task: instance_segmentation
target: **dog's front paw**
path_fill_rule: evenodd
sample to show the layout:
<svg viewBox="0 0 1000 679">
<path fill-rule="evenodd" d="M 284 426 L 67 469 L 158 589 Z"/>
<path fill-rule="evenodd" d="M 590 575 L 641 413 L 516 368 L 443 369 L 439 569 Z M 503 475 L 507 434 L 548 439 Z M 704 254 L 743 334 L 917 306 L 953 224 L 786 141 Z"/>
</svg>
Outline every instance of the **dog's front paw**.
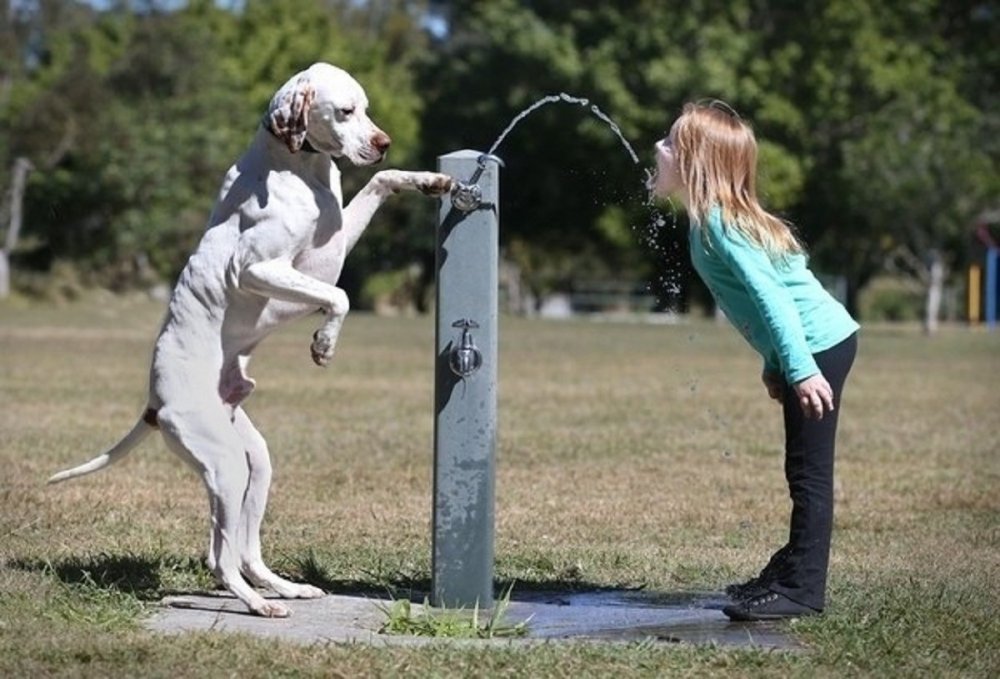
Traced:
<svg viewBox="0 0 1000 679">
<path fill-rule="evenodd" d="M 334 353 L 336 339 L 329 336 L 320 329 L 315 332 L 313 336 L 313 340 L 310 348 L 312 359 L 317 366 L 325 367 L 333 357 Z"/>
<path fill-rule="evenodd" d="M 415 182 L 416 188 L 426 195 L 431 196 L 439 196 L 449 192 L 452 188 L 454 180 L 449 176 L 441 173 L 425 172 L 418 174 Z"/>
</svg>

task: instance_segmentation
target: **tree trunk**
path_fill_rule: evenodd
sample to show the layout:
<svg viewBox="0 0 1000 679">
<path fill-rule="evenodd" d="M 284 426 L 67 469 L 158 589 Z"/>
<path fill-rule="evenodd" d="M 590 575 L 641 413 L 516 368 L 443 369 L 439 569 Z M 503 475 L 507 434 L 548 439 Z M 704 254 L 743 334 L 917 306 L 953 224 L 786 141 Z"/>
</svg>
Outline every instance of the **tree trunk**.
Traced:
<svg viewBox="0 0 1000 679">
<path fill-rule="evenodd" d="M 938 324 L 943 296 L 943 291 L 945 276 L 945 267 L 941 253 L 937 250 L 931 250 L 928 254 L 928 273 L 924 325 L 924 332 L 929 335 L 934 334 L 938 329 Z"/>
<path fill-rule="evenodd" d="M 30 161 L 24 157 L 18 157 L 14 164 L 12 172 L 12 183 L 10 191 L 9 224 L 3 247 L 0 251 L 0 299 L 6 298 L 10 292 L 10 256 L 17 244 L 22 223 L 22 215 L 23 199 L 26 186 L 27 175 L 33 167 Z"/>
<path fill-rule="evenodd" d="M 4 250 L 0 250 L 0 299 L 4 299 L 9 296 L 10 290 L 10 274 L 9 263 L 6 251 Z"/>
<path fill-rule="evenodd" d="M 526 308 L 521 271 L 520 267 L 514 262 L 502 256 L 499 263 L 499 287 L 505 295 L 501 298 L 504 305 L 504 311 L 520 316 L 529 315 L 530 310 Z"/>
</svg>

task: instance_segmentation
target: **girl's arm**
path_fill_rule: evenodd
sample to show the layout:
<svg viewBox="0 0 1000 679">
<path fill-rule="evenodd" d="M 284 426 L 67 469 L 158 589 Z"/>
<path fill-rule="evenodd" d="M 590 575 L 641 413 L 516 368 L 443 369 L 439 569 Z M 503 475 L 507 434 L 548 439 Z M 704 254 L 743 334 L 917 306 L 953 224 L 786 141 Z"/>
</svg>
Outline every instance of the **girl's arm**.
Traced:
<svg viewBox="0 0 1000 679">
<path fill-rule="evenodd" d="M 720 215 L 716 212 L 707 220 L 705 226 L 711 247 L 725 265 L 743 286 L 763 319 L 775 348 L 781 369 L 789 383 L 795 384 L 820 372 L 806 341 L 805 333 L 797 309 L 789 292 L 782 282 L 775 264 L 766 252 L 748 241 L 740 234 L 731 229 L 724 229 Z"/>
<path fill-rule="evenodd" d="M 801 408 L 807 417 L 822 419 L 825 413 L 834 411 L 832 389 L 816 364 L 806 340 L 800 317 L 790 294 L 782 283 L 775 264 L 764 251 L 746 241 L 741 234 L 723 231 L 721 220 L 713 219 L 708 223 L 710 243 L 727 267 L 745 288 L 764 320 L 787 380 L 791 384 Z M 771 398 L 780 398 L 782 392 L 768 374 L 772 361 L 769 356 L 765 361 L 763 380 Z"/>
</svg>

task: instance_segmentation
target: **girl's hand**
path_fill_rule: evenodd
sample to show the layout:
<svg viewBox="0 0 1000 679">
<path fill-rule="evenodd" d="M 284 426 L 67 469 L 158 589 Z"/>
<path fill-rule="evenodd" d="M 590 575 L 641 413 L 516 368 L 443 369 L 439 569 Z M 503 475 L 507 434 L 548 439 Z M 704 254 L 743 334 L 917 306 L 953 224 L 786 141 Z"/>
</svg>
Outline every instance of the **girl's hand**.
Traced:
<svg viewBox="0 0 1000 679">
<path fill-rule="evenodd" d="M 822 419 L 825 413 L 834 411 L 834 405 L 832 388 L 822 374 L 818 373 L 795 384 L 794 389 L 804 413 L 807 418 Z"/>
<path fill-rule="evenodd" d="M 769 397 L 780 402 L 783 399 L 785 384 L 783 377 L 780 374 L 764 371 L 761 377 L 767 391 Z"/>
</svg>

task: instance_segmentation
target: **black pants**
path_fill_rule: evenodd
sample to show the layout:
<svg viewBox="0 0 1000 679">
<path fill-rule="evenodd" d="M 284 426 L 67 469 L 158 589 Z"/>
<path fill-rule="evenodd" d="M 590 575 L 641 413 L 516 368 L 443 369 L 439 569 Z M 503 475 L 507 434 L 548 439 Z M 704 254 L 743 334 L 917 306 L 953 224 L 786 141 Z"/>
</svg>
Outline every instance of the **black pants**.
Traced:
<svg viewBox="0 0 1000 679">
<path fill-rule="evenodd" d="M 834 456 L 836 431 L 844 385 L 857 351 L 857 335 L 853 335 L 830 349 L 814 355 L 819 368 L 833 390 L 835 410 L 819 420 L 806 418 L 794 390 L 786 385 L 783 398 L 783 407 L 786 441 L 785 473 L 792 503 L 789 537 L 784 562 L 771 589 L 799 603 L 821 611 L 825 605 L 825 595 L 833 521 Z"/>
</svg>

